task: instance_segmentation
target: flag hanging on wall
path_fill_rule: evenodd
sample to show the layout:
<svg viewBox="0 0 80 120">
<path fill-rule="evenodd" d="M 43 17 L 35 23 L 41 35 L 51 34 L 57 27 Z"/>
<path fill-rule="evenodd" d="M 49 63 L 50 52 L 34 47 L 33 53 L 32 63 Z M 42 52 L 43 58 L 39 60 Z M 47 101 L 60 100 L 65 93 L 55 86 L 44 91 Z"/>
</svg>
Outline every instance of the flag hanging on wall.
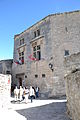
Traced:
<svg viewBox="0 0 80 120">
<path fill-rule="evenodd" d="M 30 60 L 37 61 L 38 61 L 38 59 L 33 57 L 32 56 L 31 54 L 30 56 L 28 56 Z"/>
<path fill-rule="evenodd" d="M 14 62 L 17 64 L 21 65 L 23 61 L 21 60 L 15 60 Z"/>
</svg>

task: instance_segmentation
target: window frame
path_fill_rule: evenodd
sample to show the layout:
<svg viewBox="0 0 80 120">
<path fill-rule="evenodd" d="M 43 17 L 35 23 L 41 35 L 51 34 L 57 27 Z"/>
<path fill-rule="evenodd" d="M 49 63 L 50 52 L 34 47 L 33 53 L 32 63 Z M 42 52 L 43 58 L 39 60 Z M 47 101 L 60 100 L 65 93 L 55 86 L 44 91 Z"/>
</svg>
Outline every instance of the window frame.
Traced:
<svg viewBox="0 0 80 120">
<path fill-rule="evenodd" d="M 34 32 L 34 38 L 35 38 L 39 36 L 40 36 L 40 29 L 39 29 L 35 31 Z"/>
<path fill-rule="evenodd" d="M 24 51 L 20 52 L 19 53 L 19 61 L 20 59 L 23 65 L 24 63 Z"/>
<path fill-rule="evenodd" d="M 35 45 L 33 48 L 33 57 L 39 59 L 37 60 L 41 60 L 41 45 Z M 39 47 L 39 48 L 38 49 L 38 47 Z M 34 48 L 35 48 L 35 49 L 34 50 Z"/>
<path fill-rule="evenodd" d="M 20 39 L 20 45 L 23 45 L 24 43 L 24 38 L 22 39 Z"/>
<path fill-rule="evenodd" d="M 40 29 L 38 29 L 37 32 L 37 36 L 40 36 Z"/>
<path fill-rule="evenodd" d="M 35 30 L 34 32 L 34 38 L 36 38 L 37 37 L 36 32 Z"/>
</svg>

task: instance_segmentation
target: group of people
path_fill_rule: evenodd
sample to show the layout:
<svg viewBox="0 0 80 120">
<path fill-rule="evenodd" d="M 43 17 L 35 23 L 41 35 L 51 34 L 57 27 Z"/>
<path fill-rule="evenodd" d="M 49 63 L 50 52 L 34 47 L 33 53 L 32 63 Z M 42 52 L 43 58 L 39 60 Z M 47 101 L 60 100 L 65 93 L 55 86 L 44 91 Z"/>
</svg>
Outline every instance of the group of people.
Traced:
<svg viewBox="0 0 80 120">
<path fill-rule="evenodd" d="M 26 87 L 23 88 L 21 85 L 19 90 L 17 87 L 16 85 L 16 88 L 14 90 L 14 95 L 15 101 L 21 100 L 20 101 L 26 100 L 25 101 L 25 103 L 28 103 L 30 97 L 31 101 L 31 104 L 34 98 L 38 98 L 39 96 L 39 87 L 35 86 L 37 87 L 35 88 L 31 86 L 30 87 L 29 89 Z"/>
</svg>

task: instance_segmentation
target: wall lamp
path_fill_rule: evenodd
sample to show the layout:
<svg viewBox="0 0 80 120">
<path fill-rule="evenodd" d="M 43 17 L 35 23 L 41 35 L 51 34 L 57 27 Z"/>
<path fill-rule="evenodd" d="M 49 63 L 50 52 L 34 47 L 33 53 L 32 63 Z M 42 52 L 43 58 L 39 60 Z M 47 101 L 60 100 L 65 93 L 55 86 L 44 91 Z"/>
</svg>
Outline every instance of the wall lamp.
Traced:
<svg viewBox="0 0 80 120">
<path fill-rule="evenodd" d="M 52 71 L 53 73 L 53 64 L 51 63 L 49 63 L 49 67 Z"/>
</svg>

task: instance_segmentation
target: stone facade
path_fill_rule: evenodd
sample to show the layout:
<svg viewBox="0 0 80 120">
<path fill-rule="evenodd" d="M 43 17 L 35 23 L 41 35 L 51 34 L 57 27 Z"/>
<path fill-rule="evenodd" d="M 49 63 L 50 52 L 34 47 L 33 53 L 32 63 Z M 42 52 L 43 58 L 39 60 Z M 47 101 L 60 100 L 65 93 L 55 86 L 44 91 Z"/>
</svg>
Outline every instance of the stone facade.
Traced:
<svg viewBox="0 0 80 120">
<path fill-rule="evenodd" d="M 46 17 L 32 26 L 26 30 L 19 34 L 14 36 L 14 61 L 16 60 L 19 60 L 20 54 L 18 53 L 24 52 L 24 64 L 20 65 L 15 63 L 15 61 L 13 64 L 12 71 L 13 69 L 13 80 L 14 84 L 21 85 L 21 79 L 23 84 L 29 86 L 31 85 L 35 87 L 36 85 L 39 86 L 40 90 L 41 93 L 45 94 L 46 97 L 50 97 L 54 96 L 65 95 L 64 73 L 64 64 L 63 66 L 64 56 L 69 55 L 80 51 L 80 45 L 79 47 L 80 42 L 79 37 L 80 39 L 80 11 L 75 11 L 73 12 L 63 13 L 57 14 L 53 14 Z M 41 53 L 39 54 L 41 58 L 37 61 L 38 60 L 32 60 L 28 57 L 31 55 L 33 56 L 33 48 L 36 46 L 40 46 L 40 51 Z M 25 39 L 24 40 L 24 42 L 22 45 L 21 40 Z"/>
<path fill-rule="evenodd" d="M 73 120 L 80 120 L 80 52 L 76 54 L 74 54 L 64 59 L 66 60 L 64 62 L 66 70 L 65 73 L 65 82 L 66 90 L 67 102 L 67 106 L 68 110 L 67 111 L 70 116 L 72 119 Z"/>
<path fill-rule="evenodd" d="M 0 63 L 0 73 L 3 74 L 12 74 L 12 67 L 13 59 L 10 59 L 6 60 L 1 60 Z"/>
</svg>

